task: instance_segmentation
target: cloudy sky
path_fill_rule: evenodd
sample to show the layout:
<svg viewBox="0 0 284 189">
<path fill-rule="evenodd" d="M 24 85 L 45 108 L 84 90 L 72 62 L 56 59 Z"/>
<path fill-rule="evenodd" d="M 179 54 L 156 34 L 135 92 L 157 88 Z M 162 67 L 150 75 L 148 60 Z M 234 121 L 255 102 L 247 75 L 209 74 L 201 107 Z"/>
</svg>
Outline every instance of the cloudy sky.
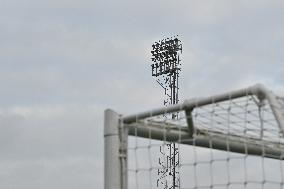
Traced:
<svg viewBox="0 0 284 189">
<path fill-rule="evenodd" d="M 107 108 L 111 108 L 123 114 L 127 114 L 162 106 L 162 91 L 151 76 L 150 53 L 152 43 L 157 40 L 178 34 L 183 42 L 184 48 L 182 56 L 181 93 L 182 99 L 213 94 L 247 86 L 260 82 L 279 93 L 284 93 L 284 53 L 284 1 L 264 0 L 237 1 L 231 0 L 187 0 L 175 1 L 159 0 L 151 1 L 147 0 L 141 1 L 125 0 L 121 1 L 107 0 L 0 0 L 0 125 L 0 188 L 11 189 L 44 189 L 51 188 L 58 189 L 103 188 L 103 111 Z"/>
</svg>

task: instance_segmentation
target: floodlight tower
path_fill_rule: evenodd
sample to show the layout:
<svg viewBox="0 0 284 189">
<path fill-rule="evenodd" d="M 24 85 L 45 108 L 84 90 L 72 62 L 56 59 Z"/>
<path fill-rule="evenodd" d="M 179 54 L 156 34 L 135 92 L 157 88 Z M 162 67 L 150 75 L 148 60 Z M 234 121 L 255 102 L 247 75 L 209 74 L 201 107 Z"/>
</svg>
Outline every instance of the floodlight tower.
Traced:
<svg viewBox="0 0 284 189">
<path fill-rule="evenodd" d="M 179 74 L 181 70 L 180 55 L 182 52 L 182 46 L 181 41 L 176 37 L 171 38 L 167 38 L 154 43 L 152 46 L 152 52 L 151 50 L 153 64 L 151 65 L 152 69 L 152 76 L 154 76 L 159 84 L 164 90 L 165 98 L 163 102 L 165 106 L 176 104 L 179 102 Z M 164 168 L 162 170 L 158 169 L 158 174 L 160 177 L 157 181 L 157 187 L 161 183 L 164 189 L 175 189 L 179 188 L 179 179 L 178 172 L 175 167 L 179 165 L 178 150 L 175 145 L 175 143 L 167 144 L 168 150 L 167 154 L 160 149 L 162 155 L 166 156 L 166 162 L 159 160 L 159 164 Z M 178 113 L 174 113 L 169 116 L 173 119 L 178 119 Z M 171 181 L 172 182 L 168 183 L 166 177 L 172 177 Z M 165 114 L 165 118 L 170 115 Z M 167 181 L 161 181 L 165 179 Z"/>
<path fill-rule="evenodd" d="M 165 97 L 164 104 L 166 106 L 173 104 L 177 104 L 179 101 L 179 83 L 178 81 L 179 77 L 179 73 L 181 69 L 180 57 L 180 53 L 182 53 L 182 45 L 180 40 L 176 37 L 174 38 L 170 38 L 164 39 L 158 42 L 155 42 L 152 46 L 152 57 L 151 59 L 154 63 L 151 65 L 152 69 L 152 76 L 156 77 L 159 84 L 164 90 Z M 178 115 L 176 114 L 172 114 L 172 119 L 176 119 Z"/>
</svg>

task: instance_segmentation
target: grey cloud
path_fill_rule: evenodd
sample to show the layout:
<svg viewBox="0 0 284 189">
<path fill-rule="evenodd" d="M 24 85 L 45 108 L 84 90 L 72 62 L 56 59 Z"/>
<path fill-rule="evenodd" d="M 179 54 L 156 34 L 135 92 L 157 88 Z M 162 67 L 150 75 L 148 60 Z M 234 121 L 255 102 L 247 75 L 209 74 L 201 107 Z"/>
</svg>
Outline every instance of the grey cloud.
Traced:
<svg viewBox="0 0 284 189">
<path fill-rule="evenodd" d="M 1 133 L 0 134 L 0 163 L 1 171 L 0 173 L 1 187 L 6 188 L 17 188 L 20 186 L 24 188 L 48 188 L 52 187 L 65 188 L 76 188 L 81 187 L 90 188 L 96 185 L 102 185 L 102 175 L 96 175 L 96 170 L 102 170 L 103 161 L 101 157 L 103 153 L 102 128 L 102 120 L 99 118 L 102 116 L 103 108 L 91 105 L 44 105 L 40 105 L 11 107 L 11 108 L 1 109 L 0 124 Z"/>
<path fill-rule="evenodd" d="M 28 160 L 16 161 L 4 161 L 0 164 L 1 170 L 1 186 L 5 188 L 16 188 L 20 186 L 23 188 L 41 188 L 45 189 L 50 188 L 82 188 L 80 187 L 89 188 L 93 188 L 93 186 L 98 185 L 103 186 L 102 180 L 103 176 L 101 174 L 95 175 L 94 170 L 102 169 L 102 164 L 99 160 L 92 158 L 82 158 L 60 159 L 60 158 L 55 160 L 43 159 L 32 161 Z"/>
<path fill-rule="evenodd" d="M 102 142 L 101 138 L 102 134 L 102 122 L 99 116 L 103 109 L 85 105 L 63 105 L 59 106 L 49 105 L 45 106 L 40 104 L 40 106 L 26 107 L 15 107 L 4 114 L 2 114 L 1 123 L 1 144 L 2 154 L 0 158 L 4 160 L 11 159 L 19 160 L 24 159 L 57 158 L 82 156 L 86 157 L 90 156 L 95 157 L 97 155 L 102 153 Z M 92 148 L 95 142 L 98 148 Z"/>
<path fill-rule="evenodd" d="M 150 49 L 153 42 L 164 37 L 179 34 L 184 44 L 184 50 L 182 56 L 183 70 L 181 76 L 181 89 L 182 99 L 213 94 L 261 82 L 278 91 L 283 92 L 283 43 L 284 39 L 282 21 L 284 16 L 282 11 L 284 4 L 279 1 L 181 1 L 177 2 L 163 1 L 143 1 L 139 2 L 121 1 L 75 1 L 57 0 L 45 1 L 26 0 L 22 1 L 0 1 L 0 66 L 0 91 L 1 95 L 0 104 L 0 139 L 1 159 L 0 188 L 17 188 L 21 185 L 25 188 L 95 188 L 102 188 L 103 136 L 103 110 L 109 107 L 126 114 L 162 106 L 162 91 L 150 74 Z"/>
</svg>

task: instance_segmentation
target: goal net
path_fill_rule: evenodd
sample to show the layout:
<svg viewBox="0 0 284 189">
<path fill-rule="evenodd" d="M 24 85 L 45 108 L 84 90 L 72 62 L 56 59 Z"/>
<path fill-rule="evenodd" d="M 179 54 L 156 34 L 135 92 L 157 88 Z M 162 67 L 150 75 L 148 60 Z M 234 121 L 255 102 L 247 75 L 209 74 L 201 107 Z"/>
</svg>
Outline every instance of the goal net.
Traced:
<svg viewBox="0 0 284 189">
<path fill-rule="evenodd" d="M 239 188 L 252 189 L 262 188 L 269 189 L 284 188 L 284 141 L 283 137 L 284 117 L 284 99 L 275 95 L 260 84 L 252 87 L 206 98 L 188 100 L 181 104 L 127 116 L 120 115 L 111 110 L 107 110 L 105 114 L 105 189 L 117 188 L 122 189 L 186 189 L 235 189 Z M 172 119 L 167 115 L 179 112 L 178 119 Z M 174 160 L 171 158 L 173 146 L 177 153 Z M 176 180 L 171 179 L 174 172 Z M 170 171 L 174 165 L 175 171 Z"/>
</svg>

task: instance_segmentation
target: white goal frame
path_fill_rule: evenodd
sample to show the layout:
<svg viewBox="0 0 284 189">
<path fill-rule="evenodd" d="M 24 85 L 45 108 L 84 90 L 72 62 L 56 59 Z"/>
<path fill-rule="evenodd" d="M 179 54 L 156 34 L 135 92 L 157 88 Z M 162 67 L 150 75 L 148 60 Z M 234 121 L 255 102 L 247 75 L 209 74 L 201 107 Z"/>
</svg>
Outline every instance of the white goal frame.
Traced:
<svg viewBox="0 0 284 189">
<path fill-rule="evenodd" d="M 201 98 L 186 100 L 181 104 L 173 105 L 166 108 L 165 107 L 133 115 L 123 116 L 110 109 L 105 110 L 104 133 L 104 189 L 127 189 L 128 182 L 127 169 L 127 139 L 129 135 L 142 137 L 171 142 L 175 142 L 185 144 L 192 145 L 192 139 L 194 136 L 194 145 L 197 146 L 211 148 L 219 150 L 234 152 L 252 155 L 257 155 L 277 159 L 284 159 L 284 145 L 279 143 L 275 144 L 271 143 L 269 147 L 262 145 L 256 140 L 249 142 L 245 145 L 243 145 L 243 139 L 239 136 L 230 135 L 229 137 L 219 133 L 215 133 L 213 138 L 209 138 L 206 134 L 201 132 L 197 135 L 193 135 L 194 126 L 192 121 L 189 117 L 187 120 L 188 128 L 184 129 L 176 128 L 173 125 L 170 130 L 165 131 L 162 125 L 147 123 L 147 128 L 144 123 L 139 121 L 146 118 L 169 113 L 184 111 L 188 118 L 194 108 L 210 104 L 243 97 L 249 95 L 253 95 L 257 97 L 259 101 L 266 100 L 270 107 L 279 127 L 280 132 L 284 135 L 284 116 L 280 106 L 275 95 L 261 84 L 258 84 L 251 87 L 205 98 Z M 271 147 L 271 145 L 275 145 L 275 147 Z"/>
</svg>

